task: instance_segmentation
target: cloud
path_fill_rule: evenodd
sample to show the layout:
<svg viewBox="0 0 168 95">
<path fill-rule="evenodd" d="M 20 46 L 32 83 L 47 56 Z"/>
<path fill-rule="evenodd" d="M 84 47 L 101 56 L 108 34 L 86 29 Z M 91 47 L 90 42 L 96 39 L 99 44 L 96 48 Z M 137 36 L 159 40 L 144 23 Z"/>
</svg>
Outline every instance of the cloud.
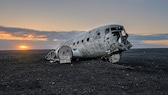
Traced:
<svg viewBox="0 0 168 95">
<path fill-rule="evenodd" d="M 24 34 L 19 36 L 13 35 L 13 34 L 2 31 L 0 31 L 0 39 L 3 40 L 25 40 L 38 41 L 47 41 L 47 38 L 43 37 L 43 35 L 39 35 L 29 34 Z"/>
<path fill-rule="evenodd" d="M 83 31 L 71 31 L 67 32 L 61 31 L 63 32 L 51 31 L 39 31 L 28 29 L 16 28 L 4 27 L 0 26 L 0 39 L 3 40 L 23 40 L 38 41 L 53 41 L 66 40 L 71 38 L 82 32 L 85 32 Z"/>
<path fill-rule="evenodd" d="M 168 47 L 168 40 L 142 40 L 144 41 L 140 41 L 145 44 L 158 45 L 167 45 Z"/>
<path fill-rule="evenodd" d="M 67 32 L 61 31 L 40 31 L 28 29 L 18 28 L 4 27 L 0 26 L 0 50 L 17 49 L 18 46 L 17 45 L 23 44 L 27 44 L 33 48 L 31 49 L 54 49 L 58 43 L 59 45 L 60 41 L 62 41 L 73 38 L 75 36 L 76 36 L 81 33 L 84 33 L 84 31 L 71 31 Z"/>
<path fill-rule="evenodd" d="M 61 31 L 41 31 L 33 30 L 29 29 L 17 28 L 4 27 L 0 26 L 0 50 L 5 49 L 18 49 L 13 47 L 15 47 L 20 44 L 23 43 L 23 44 L 27 44 L 33 48 L 31 49 L 55 49 L 55 47 L 63 41 L 70 39 L 74 37 L 83 33 L 85 33 L 85 31 L 71 31 L 67 32 Z M 164 34 L 146 35 L 138 35 L 130 34 L 128 38 L 129 41 L 133 44 L 133 48 L 168 48 L 168 34 Z"/>
<path fill-rule="evenodd" d="M 130 38 L 128 39 L 133 40 L 163 40 L 168 39 L 168 34 L 155 34 L 151 35 L 153 34 L 149 35 L 138 35 L 130 34 Z"/>
<path fill-rule="evenodd" d="M 162 34 L 148 35 L 137 35 L 131 34 L 129 37 L 129 42 L 130 40 L 133 45 L 133 48 L 168 48 L 168 34 Z"/>
</svg>

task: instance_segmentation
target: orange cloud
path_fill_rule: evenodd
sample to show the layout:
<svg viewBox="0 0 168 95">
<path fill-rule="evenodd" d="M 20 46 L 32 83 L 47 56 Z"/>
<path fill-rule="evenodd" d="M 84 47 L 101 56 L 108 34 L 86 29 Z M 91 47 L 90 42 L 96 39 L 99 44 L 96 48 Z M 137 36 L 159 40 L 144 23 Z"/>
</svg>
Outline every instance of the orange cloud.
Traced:
<svg viewBox="0 0 168 95">
<path fill-rule="evenodd" d="M 168 40 L 144 40 L 140 42 L 142 42 L 142 43 L 146 44 L 159 45 L 168 45 Z"/>
<path fill-rule="evenodd" d="M 0 31 L 0 39 L 3 40 L 27 40 L 31 41 L 29 40 L 34 41 L 47 41 L 47 38 L 46 38 L 42 35 L 26 34 L 25 34 L 22 36 L 16 36 L 9 33 L 3 32 L 5 31 Z"/>
</svg>

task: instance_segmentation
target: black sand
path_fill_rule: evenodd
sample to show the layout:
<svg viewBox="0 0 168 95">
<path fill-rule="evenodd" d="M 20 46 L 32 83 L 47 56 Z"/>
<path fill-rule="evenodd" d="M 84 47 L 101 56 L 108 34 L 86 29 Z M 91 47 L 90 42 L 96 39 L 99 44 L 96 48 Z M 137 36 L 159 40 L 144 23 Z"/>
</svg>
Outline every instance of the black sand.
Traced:
<svg viewBox="0 0 168 95">
<path fill-rule="evenodd" d="M 65 94 L 74 95 L 82 94 L 89 95 L 87 94 L 94 95 L 123 95 L 128 94 L 137 95 L 135 94 L 142 95 L 164 95 L 168 94 L 168 49 L 133 49 L 123 53 L 120 62 L 113 64 L 99 60 L 89 60 L 74 62 L 71 64 L 52 64 L 45 60 L 44 57 L 50 50 L 43 50 L 21 51 L 0 51 L 0 95 L 7 94 L 5 95 L 10 95 L 20 94 L 25 95 L 29 94 L 30 95 L 34 94 L 47 95 L 56 94 L 67 95 Z"/>
</svg>

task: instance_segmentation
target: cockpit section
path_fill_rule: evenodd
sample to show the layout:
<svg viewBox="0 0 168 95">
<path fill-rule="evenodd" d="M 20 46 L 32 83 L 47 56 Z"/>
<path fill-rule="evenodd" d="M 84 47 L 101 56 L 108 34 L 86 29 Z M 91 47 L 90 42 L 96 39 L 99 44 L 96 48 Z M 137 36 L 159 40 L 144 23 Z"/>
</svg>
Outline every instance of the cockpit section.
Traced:
<svg viewBox="0 0 168 95">
<path fill-rule="evenodd" d="M 120 26 L 118 27 L 114 27 L 105 29 L 105 35 L 109 35 L 110 32 L 112 35 L 112 36 L 117 37 L 117 41 L 120 39 L 118 38 L 122 38 L 121 37 L 125 39 L 127 39 L 128 35 L 125 31 L 124 27 Z"/>
<path fill-rule="evenodd" d="M 128 35 L 125 31 L 124 27 L 122 26 L 114 26 L 116 27 L 112 26 L 114 27 L 110 27 L 106 29 L 105 28 L 106 41 L 112 43 L 110 44 L 115 43 L 117 45 L 118 43 L 118 48 L 121 50 L 126 50 L 130 48 L 131 46 L 129 42 L 127 41 Z M 112 47 L 116 47 L 114 46 L 109 46 Z"/>
<path fill-rule="evenodd" d="M 119 33 L 122 37 L 123 36 L 127 36 L 127 33 L 126 33 L 124 28 L 122 27 L 114 27 L 116 28 L 111 28 L 112 34 L 114 34 L 115 37 L 117 35 L 117 37 Z M 117 33 L 117 32 L 118 32 L 118 33 Z"/>
</svg>

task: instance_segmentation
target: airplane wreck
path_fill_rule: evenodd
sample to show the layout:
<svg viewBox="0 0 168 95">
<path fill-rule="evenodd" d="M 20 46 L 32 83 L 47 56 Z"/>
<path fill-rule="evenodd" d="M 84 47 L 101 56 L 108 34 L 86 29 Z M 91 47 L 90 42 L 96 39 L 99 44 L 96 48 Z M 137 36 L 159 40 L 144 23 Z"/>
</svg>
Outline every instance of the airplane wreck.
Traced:
<svg viewBox="0 0 168 95">
<path fill-rule="evenodd" d="M 79 58 L 77 59 L 84 58 L 99 58 L 106 61 L 113 63 L 114 63 L 118 62 L 121 56 L 122 52 L 127 50 L 131 48 L 132 47 L 131 43 L 127 40 L 128 36 L 123 26 L 122 25 L 112 24 L 110 25 L 101 26 L 99 27 L 94 29 L 87 32 L 62 43 L 54 50 L 49 52 L 45 58 L 51 62 L 70 63 L 71 63 L 72 59 Z"/>
</svg>

